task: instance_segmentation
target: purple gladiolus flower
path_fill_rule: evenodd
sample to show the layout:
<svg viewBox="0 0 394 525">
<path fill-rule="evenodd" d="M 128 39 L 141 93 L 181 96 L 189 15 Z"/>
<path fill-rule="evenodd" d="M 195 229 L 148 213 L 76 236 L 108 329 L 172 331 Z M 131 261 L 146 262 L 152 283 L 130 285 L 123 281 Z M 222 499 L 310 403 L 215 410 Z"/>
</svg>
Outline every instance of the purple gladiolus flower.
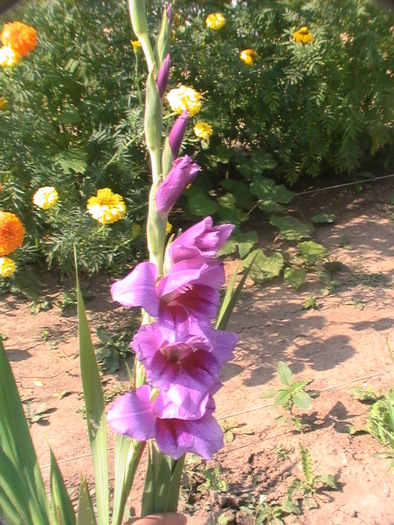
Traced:
<svg viewBox="0 0 394 525">
<path fill-rule="evenodd" d="M 173 161 L 178 157 L 181 146 L 187 127 L 189 119 L 189 112 L 185 111 L 178 117 L 170 131 L 169 136 L 169 143 L 172 154 Z"/>
<path fill-rule="evenodd" d="M 214 453 L 223 447 L 223 434 L 220 426 L 213 417 L 214 403 L 212 397 L 207 400 L 204 414 L 201 418 L 192 420 L 180 419 L 176 417 L 166 418 L 160 418 L 162 407 L 166 405 L 165 395 L 160 393 L 152 403 L 150 402 L 151 390 L 148 385 L 143 385 L 136 390 L 121 397 L 112 405 L 107 414 L 107 420 L 114 430 L 119 433 L 141 441 L 154 438 L 160 451 L 176 459 L 180 457 L 187 452 L 195 453 L 206 459 L 211 459 Z"/>
<path fill-rule="evenodd" d="M 201 257 L 212 257 L 216 256 L 218 250 L 223 247 L 235 227 L 231 224 L 226 224 L 213 227 L 213 222 L 211 217 L 207 217 L 187 230 L 174 240 L 169 249 L 169 258 L 172 264 L 174 264 L 182 260 Z"/>
<path fill-rule="evenodd" d="M 156 192 L 155 200 L 158 213 L 163 216 L 168 214 L 172 207 L 188 185 L 192 183 L 200 168 L 197 164 L 193 162 L 192 158 L 186 155 L 185 157 L 179 158 L 174 161 L 172 169 L 167 176 L 159 186 Z"/>
<path fill-rule="evenodd" d="M 219 300 L 219 288 L 224 284 L 225 278 L 223 263 L 218 260 L 209 260 L 200 258 L 182 261 L 172 266 L 166 276 L 157 281 L 158 277 L 157 267 L 152 263 L 145 262 L 138 264 L 132 272 L 123 279 L 114 283 L 111 288 L 112 298 L 124 306 L 129 307 L 143 307 L 150 316 L 157 317 L 160 324 L 167 328 L 172 329 L 179 323 L 183 326 L 188 325 L 190 317 L 199 319 L 202 323 L 206 323 L 215 316 Z"/>
<path fill-rule="evenodd" d="M 161 98 L 162 98 L 165 92 L 167 86 L 169 75 L 171 64 L 171 58 L 169 54 L 167 54 L 162 63 L 158 74 L 156 82 L 160 97 Z"/>
<path fill-rule="evenodd" d="M 222 385 L 219 379 L 219 373 L 222 365 L 233 358 L 233 350 L 238 339 L 237 334 L 215 330 L 209 325 L 205 325 L 205 334 L 198 323 L 194 321 L 185 329 L 183 325 L 172 330 L 167 330 L 156 323 L 142 326 L 135 336 L 131 344 L 136 354 L 137 358 L 145 367 L 147 380 L 151 385 L 166 393 L 168 400 L 176 404 L 178 408 L 183 410 L 183 419 L 198 419 L 202 416 L 201 411 L 203 402 L 207 395 L 216 392 Z M 167 418 L 169 412 L 165 412 Z"/>
</svg>

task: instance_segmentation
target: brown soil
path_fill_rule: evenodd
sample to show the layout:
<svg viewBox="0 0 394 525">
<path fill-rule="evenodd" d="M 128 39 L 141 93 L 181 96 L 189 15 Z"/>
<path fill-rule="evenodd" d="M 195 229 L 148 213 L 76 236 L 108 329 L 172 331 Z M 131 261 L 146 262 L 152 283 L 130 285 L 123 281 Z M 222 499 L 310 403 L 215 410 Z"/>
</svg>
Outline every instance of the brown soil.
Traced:
<svg viewBox="0 0 394 525">
<path fill-rule="evenodd" d="M 312 274 L 307 282 L 297 293 L 278 282 L 259 287 L 248 285 L 229 328 L 241 334 L 234 361 L 225 367 L 223 375 L 224 388 L 216 395 L 217 415 L 226 428 L 232 427 L 226 447 L 206 467 L 220 466 L 219 479 L 227 482 L 230 488 L 226 493 L 212 490 L 192 491 L 191 486 L 185 487 L 183 503 L 191 524 L 254 523 L 241 508 L 263 495 L 272 503 L 283 501 L 288 486 L 296 478 L 301 479 L 299 445 L 303 444 L 310 452 L 316 474 L 334 474 L 338 476 L 340 490 L 320 493 L 317 498 L 319 508 L 286 517 L 285 524 L 347 524 L 394 525 L 394 514 L 392 502 L 394 487 L 393 474 L 388 474 L 389 460 L 378 459 L 373 455 L 383 447 L 369 435 L 351 436 L 343 431 L 347 423 L 362 428 L 367 416 L 367 407 L 350 396 L 352 389 L 357 386 L 385 393 L 393 384 L 393 368 L 387 345 L 394 349 L 393 312 L 393 207 L 389 203 L 394 192 L 391 184 L 376 184 L 359 196 L 351 190 L 329 192 L 297 199 L 299 209 L 308 210 L 308 215 L 318 211 L 333 212 L 338 216 L 335 224 L 316 228 L 315 240 L 330 249 L 330 260 L 344 263 L 334 278 L 338 282 L 330 295 L 323 295 L 321 285 Z M 43 402 L 49 410 L 47 418 L 32 425 L 31 430 L 44 477 L 48 478 L 48 442 L 58 459 L 67 484 L 76 493 L 81 472 L 87 475 L 89 483 L 93 483 L 92 468 L 85 423 L 81 411 L 83 405 L 77 355 L 78 350 L 75 312 L 63 316 L 56 305 L 51 310 L 32 315 L 30 305 L 16 297 L 6 296 L 0 304 L 0 333 L 7 338 L 5 344 L 21 393 L 31 416 Z M 279 360 L 287 363 L 297 378 L 308 378 L 314 381 L 310 387 L 321 392 L 305 416 L 310 428 L 302 433 L 296 433 L 290 423 L 278 428 L 274 421 L 283 411 L 261 395 L 278 386 L 276 367 Z M 130 313 L 111 303 L 109 289 L 111 278 L 99 278 L 88 287 L 94 298 L 85 301 L 94 334 L 96 327 L 106 325 L 114 334 L 129 321 Z M 109 399 L 128 387 L 126 372 L 104 375 L 106 395 Z M 46 277 L 47 295 L 54 305 L 61 297 L 62 286 L 52 277 Z M 262 245 L 276 248 L 277 242 L 263 225 L 260 229 Z M 205 480 L 195 467 L 184 483 L 195 486 Z M 142 469 L 129 504 L 138 510 L 138 493 L 143 475 Z M 316 296 L 320 307 L 316 310 L 303 309 L 304 300 L 312 295 Z M 228 274 L 235 266 L 235 260 L 227 263 Z M 109 430 L 109 446 L 113 446 L 114 434 Z M 290 452 L 280 455 L 279 447 Z M 351 251 L 340 245 L 351 244 Z"/>
</svg>

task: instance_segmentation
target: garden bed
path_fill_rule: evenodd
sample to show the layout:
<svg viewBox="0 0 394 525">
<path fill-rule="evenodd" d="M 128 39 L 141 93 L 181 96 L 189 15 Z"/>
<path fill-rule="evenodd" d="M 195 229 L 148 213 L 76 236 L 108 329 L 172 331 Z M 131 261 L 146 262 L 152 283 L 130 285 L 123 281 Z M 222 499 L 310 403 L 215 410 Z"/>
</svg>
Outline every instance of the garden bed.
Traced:
<svg viewBox="0 0 394 525">
<path fill-rule="evenodd" d="M 313 214 L 322 210 L 337 215 L 335 224 L 321 226 L 314 238 L 329 250 L 329 261 L 341 263 L 330 287 L 324 286 L 311 274 L 297 293 L 277 280 L 262 286 L 247 286 L 230 326 L 241 336 L 233 361 L 224 368 L 222 390 L 216 395 L 217 414 L 226 431 L 227 446 L 212 461 L 204 465 L 189 463 L 183 494 L 184 511 L 191 514 L 190 523 L 254 523 L 253 518 L 242 507 L 252 509 L 261 494 L 272 504 L 283 502 L 288 487 L 296 479 L 303 479 L 300 463 L 300 444 L 310 452 L 314 474 L 336 474 L 339 490 L 317 493 L 317 509 L 309 509 L 301 502 L 302 515 L 291 514 L 284 518 L 286 524 L 344 523 L 390 525 L 394 522 L 392 505 L 393 475 L 387 472 L 391 460 L 373 457 L 383 446 L 369 435 L 346 434 L 346 425 L 362 428 L 368 416 L 368 407 L 350 395 L 355 387 L 385 392 L 393 385 L 393 366 L 387 346 L 394 348 L 393 313 L 393 207 L 390 202 L 393 183 L 372 185 L 359 195 L 351 188 L 300 197 L 293 204 Z M 73 488 L 76 499 L 81 472 L 88 473 L 88 481 L 92 482 L 92 465 L 82 408 L 83 404 L 79 374 L 76 311 L 66 309 L 64 288 L 53 275 L 41 275 L 52 308 L 32 315 L 30 304 L 14 296 L 4 294 L 0 307 L 0 331 L 24 401 L 40 463 L 47 478 L 49 471 L 49 442 L 56 455 L 68 487 Z M 275 419 L 283 414 L 281 407 L 272 407 L 272 399 L 261 397 L 279 384 L 276 371 L 279 360 L 286 362 L 296 378 L 313 380 L 308 387 L 321 393 L 305 416 L 307 427 L 301 434 L 290 424 L 276 426 Z M 113 279 L 102 277 L 82 284 L 88 293 L 86 304 L 94 335 L 100 325 L 108 336 L 106 350 L 116 345 L 116 338 L 133 314 L 110 302 L 109 286 Z M 127 375 L 123 366 L 118 372 L 103 376 L 108 401 L 127 388 Z M 254 224 L 264 248 L 272 241 L 267 225 Z M 133 493 L 129 504 L 138 510 L 138 493 Z M 229 259 L 227 266 L 229 276 L 235 267 L 235 261 Z M 306 308 L 313 296 L 316 309 Z M 322 287 L 331 291 L 329 295 L 322 294 Z M 110 444 L 114 439 L 113 431 L 109 430 Z"/>
</svg>

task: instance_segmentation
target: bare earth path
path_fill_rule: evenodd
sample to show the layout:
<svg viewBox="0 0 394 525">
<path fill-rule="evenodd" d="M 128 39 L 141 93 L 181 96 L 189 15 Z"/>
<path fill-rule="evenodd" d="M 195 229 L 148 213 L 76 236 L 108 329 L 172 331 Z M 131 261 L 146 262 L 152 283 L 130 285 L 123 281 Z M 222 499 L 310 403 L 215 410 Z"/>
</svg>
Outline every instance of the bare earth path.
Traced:
<svg viewBox="0 0 394 525">
<path fill-rule="evenodd" d="M 381 449 L 380 444 L 368 435 L 352 436 L 343 432 L 348 422 L 360 428 L 365 421 L 367 407 L 350 396 L 351 388 L 360 387 L 385 391 L 393 385 L 394 366 L 390 359 L 388 345 L 394 350 L 393 308 L 394 238 L 393 227 L 392 184 L 373 186 L 359 196 L 350 190 L 309 200 L 306 209 L 337 213 L 337 223 L 317 229 L 315 240 L 330 250 L 330 260 L 343 263 L 343 269 L 335 275 L 336 285 L 331 295 L 322 295 L 322 285 L 313 278 L 296 293 L 279 282 L 260 287 L 248 286 L 230 327 L 242 335 L 234 360 L 223 371 L 224 388 L 216 395 L 218 416 L 226 427 L 233 426 L 232 439 L 208 466 L 220 466 L 219 476 L 230 485 L 227 493 L 207 491 L 193 495 L 186 510 L 194 511 L 189 523 L 254 523 L 238 508 L 263 494 L 272 502 L 282 501 L 289 483 L 300 475 L 299 448 L 300 442 L 310 450 L 316 474 L 338 474 L 341 490 L 320 495 L 319 509 L 305 510 L 301 516 L 288 515 L 284 523 L 394 525 L 394 475 L 387 473 L 389 461 L 372 456 Z M 5 344 L 20 390 L 32 417 L 40 404 L 45 403 L 50 412 L 47 420 L 32 425 L 32 433 L 44 476 L 48 475 L 48 441 L 56 454 L 68 485 L 76 490 L 82 472 L 89 472 L 88 479 L 92 482 L 92 471 L 85 425 L 82 415 L 81 387 L 78 372 L 76 325 L 75 315 L 61 316 L 57 307 L 33 316 L 30 312 L 30 305 L 14 297 L 3 296 L 0 306 L 0 333 L 7 338 Z M 289 423 L 279 428 L 274 421 L 283 412 L 260 396 L 277 385 L 276 368 L 279 360 L 287 362 L 296 377 L 313 379 L 312 388 L 322 392 L 307 415 L 312 428 L 302 434 L 295 433 Z M 94 327 L 105 325 L 113 331 L 127 322 L 128 312 L 110 302 L 109 287 L 111 279 L 100 279 L 89 287 L 95 296 L 85 304 Z M 126 375 L 122 372 L 104 377 L 108 399 L 127 386 Z M 60 286 L 52 277 L 46 283 L 53 303 L 60 297 Z M 312 295 L 316 295 L 320 307 L 316 310 L 305 310 L 302 303 Z M 263 247 L 269 242 L 269 235 L 261 228 Z M 138 496 L 133 496 L 129 502 L 138 509 Z M 278 447 L 289 451 L 285 458 L 278 453 Z M 229 274 L 236 264 L 230 261 L 227 266 Z M 113 444 L 113 434 L 109 431 L 109 441 Z"/>
</svg>

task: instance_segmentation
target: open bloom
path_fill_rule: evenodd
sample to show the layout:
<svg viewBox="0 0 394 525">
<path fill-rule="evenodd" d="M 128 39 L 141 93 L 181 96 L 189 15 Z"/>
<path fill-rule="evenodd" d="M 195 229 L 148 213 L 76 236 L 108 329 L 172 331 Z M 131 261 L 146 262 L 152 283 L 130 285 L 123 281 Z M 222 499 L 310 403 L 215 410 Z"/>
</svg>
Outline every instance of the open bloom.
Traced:
<svg viewBox="0 0 394 525">
<path fill-rule="evenodd" d="M 207 217 L 187 230 L 175 239 L 170 246 L 168 252 L 169 258 L 172 264 L 174 264 L 183 260 L 204 257 L 210 258 L 216 256 L 218 250 L 222 248 L 235 227 L 231 224 L 225 224 L 217 226 L 213 226 L 213 222 L 211 217 Z"/>
<path fill-rule="evenodd" d="M 218 30 L 222 28 L 225 25 L 226 21 L 222 13 L 212 13 L 207 16 L 206 21 L 206 25 L 209 29 Z"/>
<path fill-rule="evenodd" d="M 178 418 L 176 412 L 171 418 L 163 417 L 162 407 L 167 405 L 165 394 L 160 393 L 151 404 L 151 388 L 147 385 L 143 385 L 137 389 L 120 397 L 110 408 L 107 415 L 107 420 L 114 430 L 119 433 L 140 441 L 144 441 L 154 438 L 160 451 L 176 459 L 188 452 L 200 455 L 206 459 L 211 459 L 214 453 L 223 447 L 223 433 L 220 426 L 213 417 L 214 403 L 211 397 L 207 402 L 204 415 L 200 418 L 190 420 Z"/>
<path fill-rule="evenodd" d="M 35 205 L 45 210 L 49 209 L 56 205 L 58 198 L 58 193 L 54 187 L 43 187 L 38 189 L 35 193 L 33 197 L 33 201 Z"/>
<path fill-rule="evenodd" d="M 14 251 L 22 245 L 25 232 L 25 228 L 19 218 L 15 214 L 8 212 L 0 211 L 0 256 L 6 255 Z"/>
<path fill-rule="evenodd" d="M 187 127 L 189 119 L 189 111 L 184 111 L 177 119 L 171 129 L 169 136 L 169 143 L 172 154 L 173 161 L 178 157 L 181 146 Z"/>
<path fill-rule="evenodd" d="M 179 88 L 173 89 L 167 94 L 167 99 L 173 111 L 181 115 L 185 111 L 189 111 L 190 118 L 196 114 L 200 111 L 201 107 L 201 97 L 200 93 L 191 88 L 184 86 L 180 86 Z"/>
<path fill-rule="evenodd" d="M 297 42 L 307 43 L 313 41 L 314 37 L 313 36 L 309 31 L 307 26 L 303 26 L 303 27 L 294 33 L 293 32 L 293 37 L 296 41 Z"/>
<path fill-rule="evenodd" d="M 193 129 L 196 136 L 204 140 L 208 140 L 213 133 L 213 130 L 210 124 L 207 123 L 202 121 L 198 121 L 200 122 L 197 122 Z"/>
<path fill-rule="evenodd" d="M 10 48 L 15 53 L 19 55 L 26 56 L 36 48 L 36 33 L 35 29 L 25 24 L 17 21 L 4 25 L 3 29 L 0 35 L 0 40 L 3 46 Z"/>
<path fill-rule="evenodd" d="M 5 46 L 1 48 L 0 49 L 0 66 L 8 66 L 10 67 L 16 65 L 21 59 L 21 55 L 18 54 L 10 48 Z"/>
<path fill-rule="evenodd" d="M 240 52 L 240 58 L 246 65 L 251 66 L 253 65 L 253 61 L 254 57 L 257 57 L 257 52 L 252 49 L 246 49 Z"/>
<path fill-rule="evenodd" d="M 16 268 L 15 262 L 11 259 L 7 257 L 0 257 L 0 276 L 3 277 L 8 277 L 12 275 L 15 272 Z"/>
<path fill-rule="evenodd" d="M 124 216 L 126 209 L 123 199 L 119 194 L 115 194 L 108 188 L 98 189 L 97 195 L 90 198 L 87 203 L 87 209 L 94 219 L 95 219 L 102 224 L 111 224 L 117 222 Z"/>
<path fill-rule="evenodd" d="M 224 268 L 222 261 L 199 258 L 182 261 L 172 266 L 164 277 L 159 280 L 158 269 L 153 263 L 145 262 L 138 264 L 131 273 L 121 280 L 114 283 L 111 288 L 112 298 L 124 306 L 129 307 L 143 307 L 150 316 L 158 318 L 159 323 L 164 327 L 172 329 L 179 324 L 183 325 L 189 322 L 190 317 L 198 319 L 203 323 L 208 323 L 216 314 L 219 301 L 219 289 L 225 282 Z"/>
<path fill-rule="evenodd" d="M 174 161 L 173 166 L 171 170 L 159 186 L 156 192 L 155 198 L 156 206 L 158 213 L 163 216 L 169 213 L 172 207 L 188 185 L 192 183 L 196 176 L 200 168 L 187 154 L 185 157 L 179 158 Z"/>
<path fill-rule="evenodd" d="M 175 330 L 169 330 L 155 323 L 142 326 L 136 334 L 131 344 L 139 361 L 144 365 L 148 383 L 164 392 L 171 403 L 167 409 L 172 411 L 174 403 L 181 410 L 184 418 L 193 419 L 203 406 L 209 395 L 220 388 L 219 372 L 223 364 L 233 358 L 233 351 L 239 336 L 233 333 L 215 330 L 207 324 L 203 333 L 198 322 L 192 320 L 188 325 L 175 326 Z"/>
</svg>

